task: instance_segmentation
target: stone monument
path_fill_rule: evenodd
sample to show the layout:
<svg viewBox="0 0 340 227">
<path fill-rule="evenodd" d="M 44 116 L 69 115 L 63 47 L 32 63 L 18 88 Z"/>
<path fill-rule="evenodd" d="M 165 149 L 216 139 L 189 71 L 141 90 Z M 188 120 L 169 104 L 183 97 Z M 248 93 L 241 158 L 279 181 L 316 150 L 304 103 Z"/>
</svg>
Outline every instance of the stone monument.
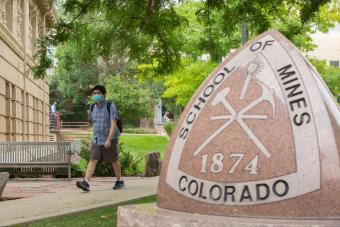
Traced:
<svg viewBox="0 0 340 227">
<path fill-rule="evenodd" d="M 7 172 L 0 172 L 0 199 L 1 197 L 1 196 L 6 185 L 9 177 L 9 173 Z"/>
<path fill-rule="evenodd" d="M 162 164 L 162 169 L 159 181 L 156 206 L 144 210 L 135 206 L 119 208 L 119 222 L 124 226 L 133 226 L 127 219 L 132 214 L 140 226 L 152 226 L 157 223 L 161 226 L 168 226 L 172 223 L 178 226 L 317 226 L 340 226 L 340 110 L 333 97 L 321 78 L 305 57 L 279 32 L 271 30 L 260 35 L 229 56 L 202 84 L 184 110 L 171 139 L 167 153 Z"/>
</svg>

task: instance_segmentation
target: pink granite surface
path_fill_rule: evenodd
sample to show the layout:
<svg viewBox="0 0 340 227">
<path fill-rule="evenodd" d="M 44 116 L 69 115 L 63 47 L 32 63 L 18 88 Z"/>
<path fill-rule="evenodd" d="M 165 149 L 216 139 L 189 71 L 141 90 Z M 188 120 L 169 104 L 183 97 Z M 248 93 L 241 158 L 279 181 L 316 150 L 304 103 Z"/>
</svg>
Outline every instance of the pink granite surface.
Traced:
<svg viewBox="0 0 340 227">
<path fill-rule="evenodd" d="M 159 184 L 157 205 L 162 208 L 193 213 L 243 217 L 340 219 L 340 110 L 331 94 L 318 74 L 299 51 L 282 35 L 276 31 L 272 30 L 260 35 L 232 54 L 208 77 L 195 94 L 183 112 L 171 139 L 168 151 L 163 161 Z"/>
</svg>

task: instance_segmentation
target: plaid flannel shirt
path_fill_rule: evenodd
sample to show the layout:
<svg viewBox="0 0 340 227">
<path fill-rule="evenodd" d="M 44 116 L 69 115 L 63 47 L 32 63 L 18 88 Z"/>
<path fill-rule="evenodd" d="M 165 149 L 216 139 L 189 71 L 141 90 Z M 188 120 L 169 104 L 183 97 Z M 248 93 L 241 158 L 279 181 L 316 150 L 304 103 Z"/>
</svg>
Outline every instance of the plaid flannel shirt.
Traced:
<svg viewBox="0 0 340 227">
<path fill-rule="evenodd" d="M 117 110 L 114 104 L 112 102 L 110 109 L 110 117 L 107 108 L 107 102 L 105 99 L 101 107 L 97 107 L 97 105 L 94 105 L 93 111 L 89 113 L 89 119 L 92 123 L 93 127 L 93 137 L 92 142 L 95 144 L 100 145 L 104 145 L 109 135 L 110 130 L 111 126 L 111 120 L 117 120 L 118 118 Z M 116 126 L 115 134 L 114 135 L 112 140 L 117 139 L 120 135 L 120 133 L 118 127 Z"/>
</svg>

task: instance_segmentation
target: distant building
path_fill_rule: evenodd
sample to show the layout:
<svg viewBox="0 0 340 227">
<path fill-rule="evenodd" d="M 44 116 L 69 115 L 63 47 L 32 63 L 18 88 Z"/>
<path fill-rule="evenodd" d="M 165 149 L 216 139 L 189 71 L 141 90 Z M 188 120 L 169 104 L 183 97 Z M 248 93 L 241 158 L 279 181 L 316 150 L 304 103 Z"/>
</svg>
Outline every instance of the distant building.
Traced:
<svg viewBox="0 0 340 227">
<path fill-rule="evenodd" d="M 51 8 L 48 0 L 0 0 L 0 141 L 47 141 L 49 130 L 49 85 L 46 79 L 42 80 L 36 80 L 30 75 L 26 76 L 25 73 L 30 67 L 34 66 L 35 63 L 32 57 L 36 51 L 35 44 L 38 38 L 43 36 L 45 32 L 45 27 L 50 25 L 56 22 L 56 11 L 53 5 Z"/>
<path fill-rule="evenodd" d="M 316 44 L 317 48 L 307 54 L 310 57 L 314 57 L 320 60 L 324 60 L 328 63 L 326 64 L 332 65 L 336 67 L 339 67 L 340 63 L 340 25 L 337 25 L 336 27 L 332 29 L 327 33 L 317 33 L 312 36 L 314 44 Z"/>
</svg>

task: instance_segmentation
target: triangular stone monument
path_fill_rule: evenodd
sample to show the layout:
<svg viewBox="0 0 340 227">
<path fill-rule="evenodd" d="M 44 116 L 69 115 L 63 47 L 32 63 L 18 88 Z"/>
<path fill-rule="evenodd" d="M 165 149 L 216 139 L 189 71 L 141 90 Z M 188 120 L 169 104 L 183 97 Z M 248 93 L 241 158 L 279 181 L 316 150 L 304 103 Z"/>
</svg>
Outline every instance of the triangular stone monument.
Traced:
<svg viewBox="0 0 340 227">
<path fill-rule="evenodd" d="M 219 222 L 225 217 L 237 217 L 228 223 L 239 223 L 237 218 L 244 218 L 242 222 L 252 224 L 247 218 L 268 219 L 273 218 L 272 225 L 284 220 L 306 220 L 305 224 L 311 223 L 323 226 L 340 226 L 340 111 L 330 92 L 317 72 L 300 52 L 279 32 L 271 30 L 260 35 L 229 56 L 202 84 L 184 110 L 171 139 L 167 154 L 164 159 L 158 187 L 157 200 L 158 210 L 168 210 L 199 214 L 195 216 L 203 226 L 206 215 L 220 216 Z M 327 221 L 321 223 L 307 220 Z"/>
</svg>

